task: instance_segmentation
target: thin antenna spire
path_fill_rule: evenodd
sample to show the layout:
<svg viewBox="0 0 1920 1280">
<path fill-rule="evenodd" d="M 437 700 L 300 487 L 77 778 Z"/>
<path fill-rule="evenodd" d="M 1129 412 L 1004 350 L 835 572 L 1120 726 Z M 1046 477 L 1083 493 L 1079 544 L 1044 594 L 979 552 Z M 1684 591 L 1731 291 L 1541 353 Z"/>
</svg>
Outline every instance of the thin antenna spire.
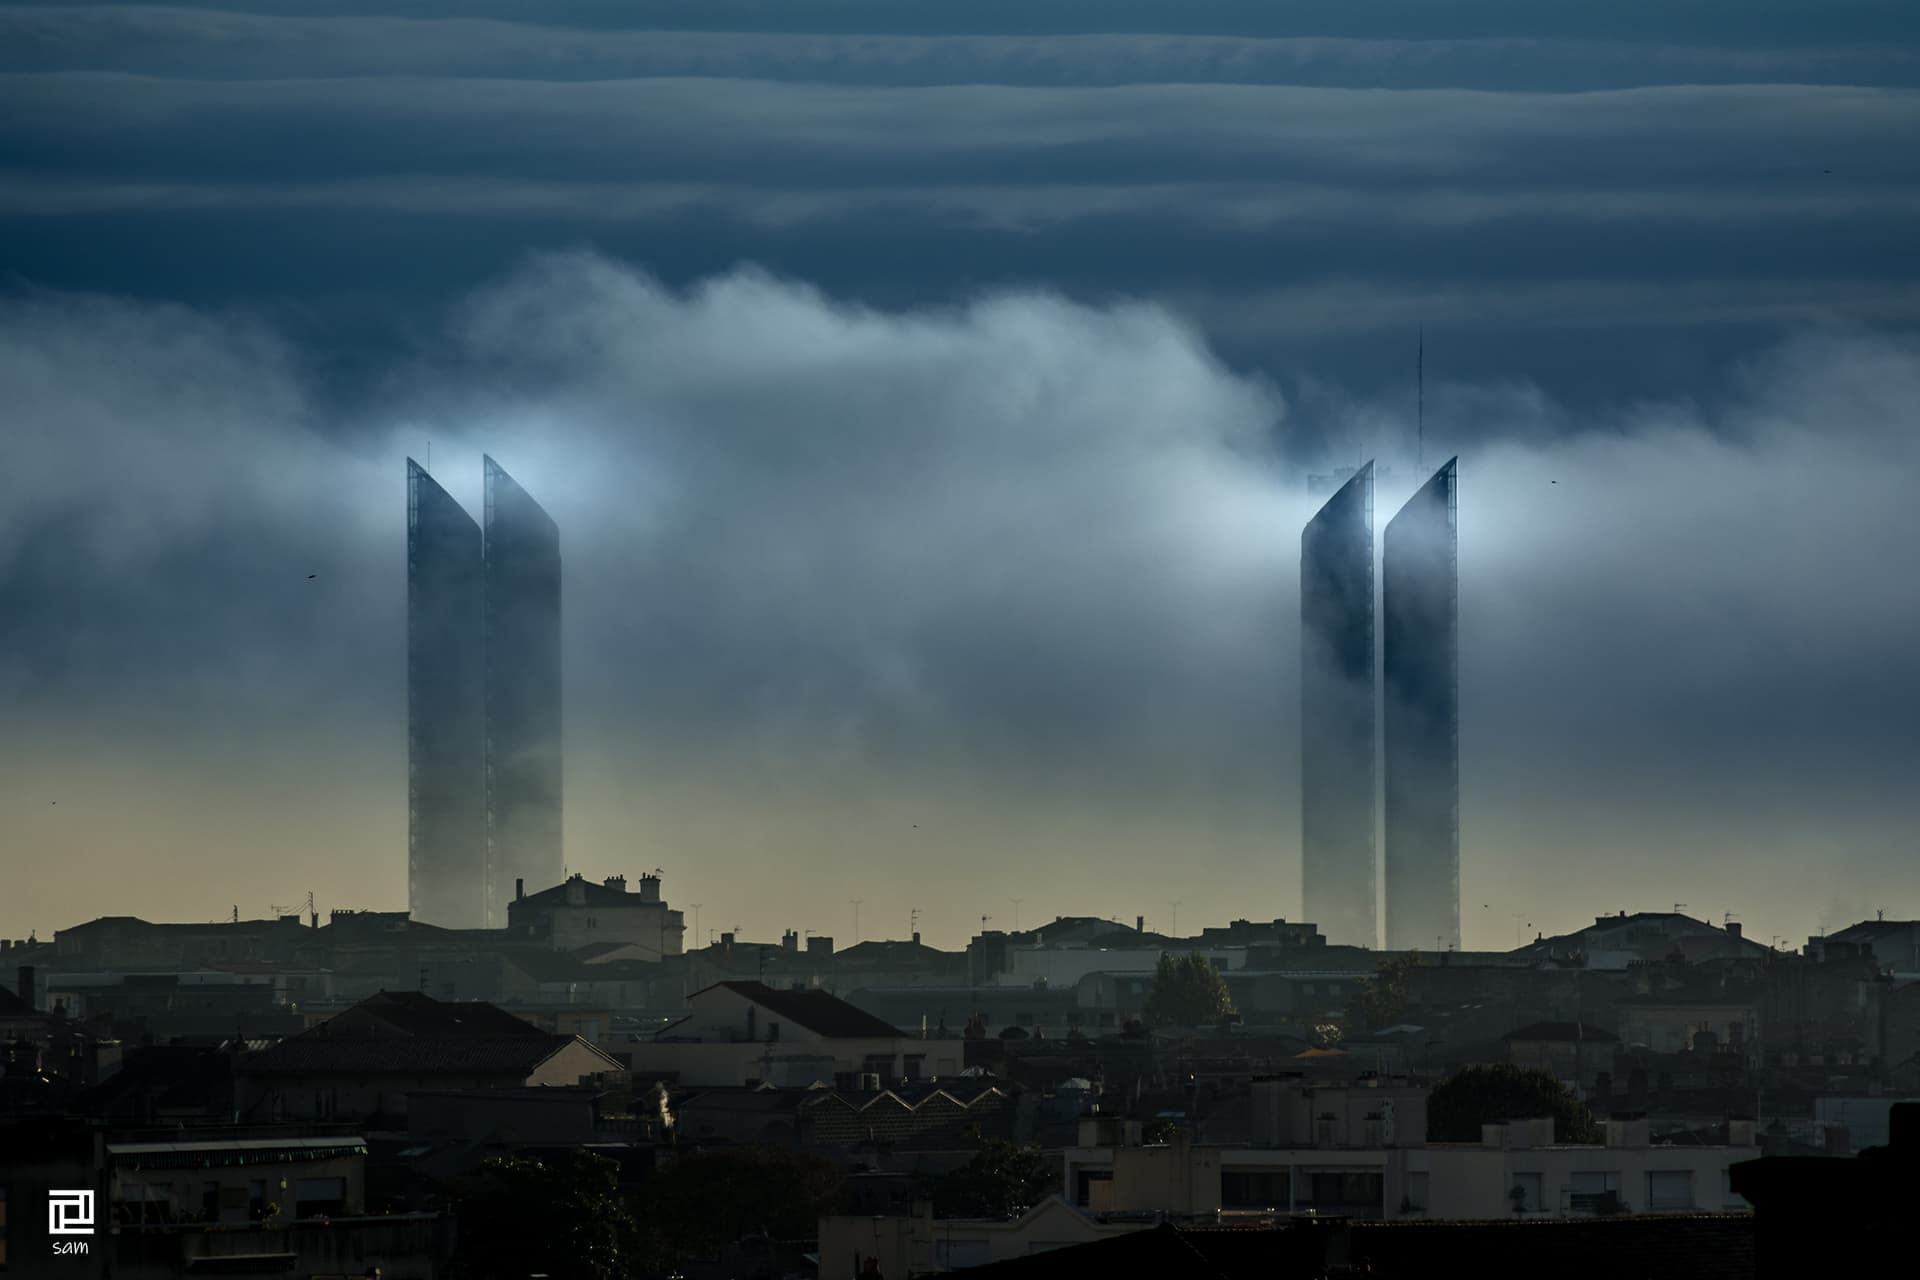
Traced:
<svg viewBox="0 0 1920 1280">
<path fill-rule="evenodd" d="M 431 470 L 431 441 L 429 437 L 426 443 L 426 469 L 430 474 Z"/>
<path fill-rule="evenodd" d="M 1416 363 L 1417 399 L 1417 429 L 1416 482 L 1424 473 L 1424 325 L 1419 327 Z"/>
</svg>

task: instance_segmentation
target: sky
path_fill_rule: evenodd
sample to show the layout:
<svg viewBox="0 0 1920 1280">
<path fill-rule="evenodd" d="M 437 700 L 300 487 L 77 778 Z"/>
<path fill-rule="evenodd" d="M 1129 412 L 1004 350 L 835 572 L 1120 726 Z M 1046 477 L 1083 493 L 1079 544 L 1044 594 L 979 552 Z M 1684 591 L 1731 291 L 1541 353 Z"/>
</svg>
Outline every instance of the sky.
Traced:
<svg viewBox="0 0 1920 1280">
<path fill-rule="evenodd" d="M 1169 928 L 1299 915 L 1298 558 L 1310 471 L 1377 458 L 1381 525 L 1427 467 L 1460 456 L 1462 874 L 1464 945 L 1492 948 L 1620 910 L 1673 908 L 1791 941 L 1865 917 L 1917 915 L 1920 588 L 1911 502 L 1920 469 L 1920 12 L 1897 2 L 1335 3 L 569 3 L 257 2 L 209 6 L 0 6 L 0 936 L 50 932 L 105 913 L 183 920 L 405 905 L 404 458 L 415 456 L 477 513 L 482 453 L 495 455 L 559 521 L 566 564 L 567 864 L 595 878 L 655 869 L 698 931 L 855 933 L 957 946 L 973 931 L 1084 913 Z M 1416 443 L 1415 349 L 1424 343 L 1424 438 Z"/>
</svg>

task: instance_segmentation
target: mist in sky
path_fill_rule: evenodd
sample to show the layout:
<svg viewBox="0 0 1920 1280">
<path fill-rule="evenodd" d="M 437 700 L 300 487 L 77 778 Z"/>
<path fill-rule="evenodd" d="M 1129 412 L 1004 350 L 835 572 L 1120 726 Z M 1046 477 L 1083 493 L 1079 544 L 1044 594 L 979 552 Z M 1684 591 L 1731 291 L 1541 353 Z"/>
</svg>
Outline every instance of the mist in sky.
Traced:
<svg viewBox="0 0 1920 1280">
<path fill-rule="evenodd" d="M 417 458 L 478 517 L 482 454 L 493 455 L 558 521 L 565 567 L 566 851 L 592 877 L 662 868 L 673 904 L 703 903 L 700 928 L 831 933 L 905 936 L 914 909 L 930 942 L 1074 912 L 1180 926 L 1300 914 L 1298 560 L 1310 473 L 1377 460 L 1377 530 L 1438 463 L 1459 454 L 1462 929 L 1474 948 L 1628 909 L 1673 907 L 1792 941 L 1884 910 L 1912 917 L 1920 726 L 1913 498 L 1920 474 L 1920 8 L 1891 0 L 1621 0 L 1602 9 L 1507 0 L 903 5 L 866 0 L 556 0 L 539 6 L 376 0 L 311 13 L 286 0 L 200 3 L 0 5 L 0 934 L 20 938 L 113 912 L 191 921 L 295 905 L 400 909 L 406 904 L 405 457 Z M 1425 333 L 1424 443 L 1416 443 L 1415 353 Z"/>
<path fill-rule="evenodd" d="M 482 452 L 499 457 L 558 520 L 566 564 L 567 861 L 592 876 L 663 868 L 671 901 L 704 903 L 703 926 L 850 934 L 853 896 L 867 936 L 903 936 L 916 906 L 929 941 L 955 946 L 979 925 L 1084 913 L 1168 923 L 1298 915 L 1298 533 L 1312 509 L 1288 442 L 1304 431 L 1381 460 L 1380 523 L 1414 485 L 1410 402 L 1345 390 L 1312 370 L 1252 375 L 1223 363 L 1194 319 L 1162 304 L 993 289 L 955 306 L 875 309 L 751 268 L 670 289 L 635 263 L 565 252 L 540 256 L 466 294 L 341 410 L 319 353 L 247 313 L 40 290 L 0 305 L 0 370 L 19 423 L 0 484 L 0 793 L 9 857 L 0 931 L 16 937 L 108 913 L 197 920 L 297 903 L 396 909 L 405 904 L 404 457 L 412 453 L 476 511 Z M 1909 661 L 1920 608 L 1904 517 L 1920 470 L 1920 343 L 1902 334 L 1831 325 L 1750 352 L 1700 396 L 1584 414 L 1524 382 L 1428 381 L 1427 460 L 1461 454 L 1462 919 L 1468 947 L 1510 945 L 1517 925 L 1553 932 L 1669 892 L 1699 915 L 1739 914 L 1751 935 L 1810 933 L 1843 882 L 1842 915 L 1901 903 L 1920 805 L 1910 793 L 1920 695 Z"/>
</svg>

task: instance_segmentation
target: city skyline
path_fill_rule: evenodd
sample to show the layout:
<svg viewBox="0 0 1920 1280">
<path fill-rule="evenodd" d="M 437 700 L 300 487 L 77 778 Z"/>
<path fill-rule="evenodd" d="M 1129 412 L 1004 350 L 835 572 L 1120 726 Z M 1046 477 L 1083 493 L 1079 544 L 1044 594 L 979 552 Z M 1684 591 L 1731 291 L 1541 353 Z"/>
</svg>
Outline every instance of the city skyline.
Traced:
<svg viewBox="0 0 1920 1280">
<path fill-rule="evenodd" d="M 1375 535 L 1439 461 L 1457 454 L 1471 486 L 1458 525 L 1462 945 L 1509 944 L 1530 922 L 1675 902 L 1787 938 L 1920 907 L 1913 878 L 1920 582 L 1900 570 L 1920 462 L 1920 263 L 1911 250 L 1920 106 L 1913 14 L 1862 0 L 1746 15 L 1735 32 L 1715 6 L 1630 4 L 1607 22 L 1536 4 L 1203 11 L 1160 3 L 952 13 L 874 4 L 581 6 L 483 16 L 430 5 L 319 15 L 230 0 L 221 8 L 0 6 L 0 145 L 14 160 L 0 207 L 0 379 L 11 429 L 0 494 L 0 825 L 9 857 L 0 931 L 20 936 L 99 909 L 198 919 L 301 902 L 392 909 L 409 897 L 402 458 L 428 459 L 446 494 L 484 524 L 486 456 L 500 460 L 564 532 L 564 864 L 599 875 L 662 868 L 711 925 L 849 931 L 849 910 L 947 938 L 1013 912 L 1302 917 L 1300 533 L 1325 499 L 1309 479 L 1374 458 Z"/>
</svg>

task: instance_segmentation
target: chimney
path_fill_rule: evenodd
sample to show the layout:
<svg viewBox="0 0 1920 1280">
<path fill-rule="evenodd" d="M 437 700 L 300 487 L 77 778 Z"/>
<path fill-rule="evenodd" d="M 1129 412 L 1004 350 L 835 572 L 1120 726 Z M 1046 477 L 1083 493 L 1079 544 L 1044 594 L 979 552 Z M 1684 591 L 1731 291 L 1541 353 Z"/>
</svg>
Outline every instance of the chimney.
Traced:
<svg viewBox="0 0 1920 1280">
<path fill-rule="evenodd" d="M 627 891 L 625 877 L 617 875 L 605 878 L 603 887 L 623 894 Z"/>
<path fill-rule="evenodd" d="M 918 946 L 921 942 L 921 933 L 918 931 L 914 931 L 911 936 L 912 943 Z"/>
<path fill-rule="evenodd" d="M 516 878 L 515 885 L 515 901 L 523 900 L 525 896 L 524 889 L 524 878 Z"/>
<path fill-rule="evenodd" d="M 21 1000 L 36 1011 L 40 1007 L 36 985 L 36 971 L 33 965 L 24 965 L 19 967 L 17 974 L 17 986 L 16 993 Z"/>
<path fill-rule="evenodd" d="M 584 906 L 586 902 L 586 883 L 583 877 L 576 874 L 565 883 L 566 903 L 570 906 Z"/>
<path fill-rule="evenodd" d="M 1144 933 L 1144 915 L 1136 915 L 1136 932 Z"/>
<path fill-rule="evenodd" d="M 830 936 L 818 935 L 813 935 L 806 940 L 806 953 L 809 957 L 820 958 L 830 958 L 833 953 L 833 940 Z"/>
<path fill-rule="evenodd" d="M 1740 940 L 1743 936 L 1741 923 L 1736 921 L 1730 921 L 1725 924 L 1725 931 L 1732 937 Z"/>
<path fill-rule="evenodd" d="M 661 902 L 661 880 L 659 876 L 650 874 L 641 876 L 640 885 L 640 896 L 642 904 L 652 904 Z"/>
<path fill-rule="evenodd" d="M 800 939 L 798 934 L 790 929 L 783 932 L 781 943 L 782 950 L 789 953 L 798 953 L 800 949 Z"/>
</svg>

